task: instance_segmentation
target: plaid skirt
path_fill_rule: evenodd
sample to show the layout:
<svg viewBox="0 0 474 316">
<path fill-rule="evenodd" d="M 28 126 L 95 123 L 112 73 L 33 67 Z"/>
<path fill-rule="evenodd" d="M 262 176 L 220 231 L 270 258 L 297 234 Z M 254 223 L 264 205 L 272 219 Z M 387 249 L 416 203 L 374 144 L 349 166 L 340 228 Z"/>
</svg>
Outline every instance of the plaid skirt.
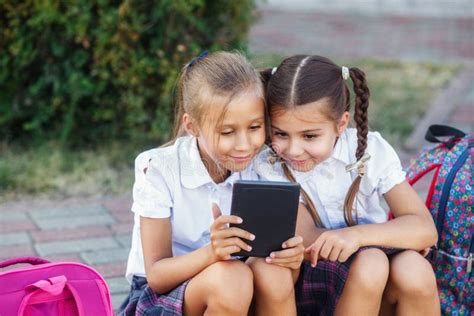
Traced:
<svg viewBox="0 0 474 316">
<path fill-rule="evenodd" d="M 142 277 L 134 276 L 132 281 L 131 290 L 128 296 L 120 307 L 120 311 L 118 315 L 123 316 L 148 315 L 182 315 L 183 311 L 184 295 L 186 287 L 189 281 L 183 283 L 174 289 L 164 294 L 157 294 L 149 287 L 148 287 L 146 278 Z"/>
<path fill-rule="evenodd" d="M 347 261 L 343 263 L 326 260 L 318 261 L 317 265 L 314 269 L 308 262 L 304 261 L 301 267 L 299 278 L 295 286 L 295 291 L 298 316 L 306 315 L 333 315 L 339 299 L 342 294 L 349 272 L 351 264 L 359 252 L 369 248 L 379 248 L 389 256 L 404 250 L 401 249 L 378 247 L 365 247 L 360 249 L 350 257 Z"/>
</svg>

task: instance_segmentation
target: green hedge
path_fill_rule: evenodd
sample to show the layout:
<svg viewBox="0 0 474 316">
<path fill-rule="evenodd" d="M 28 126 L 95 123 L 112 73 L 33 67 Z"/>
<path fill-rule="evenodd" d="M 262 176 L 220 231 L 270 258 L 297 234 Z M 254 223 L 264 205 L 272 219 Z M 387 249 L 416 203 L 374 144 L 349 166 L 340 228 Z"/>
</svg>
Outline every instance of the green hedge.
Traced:
<svg viewBox="0 0 474 316">
<path fill-rule="evenodd" d="M 58 139 L 67 144 L 101 143 L 110 139 L 155 139 L 160 142 L 168 137 L 172 122 L 172 90 L 181 66 L 203 50 L 239 49 L 245 50 L 246 35 L 253 18 L 254 0 L 228 1 L 198 0 L 126 1 L 88 0 L 62 1 L 56 0 L 26 1 L 0 0 L 0 131 L 0 140 L 6 142 L 25 140 L 45 140 Z"/>
</svg>

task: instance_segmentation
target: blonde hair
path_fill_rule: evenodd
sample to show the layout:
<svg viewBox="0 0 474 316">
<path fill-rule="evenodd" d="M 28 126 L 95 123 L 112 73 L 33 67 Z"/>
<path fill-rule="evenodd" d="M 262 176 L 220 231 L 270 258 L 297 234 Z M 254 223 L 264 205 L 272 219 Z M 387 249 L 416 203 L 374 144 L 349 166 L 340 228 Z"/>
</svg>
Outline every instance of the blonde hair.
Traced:
<svg viewBox="0 0 474 316">
<path fill-rule="evenodd" d="M 204 57 L 199 57 L 194 59 L 183 67 L 179 76 L 176 88 L 175 105 L 175 120 L 172 139 L 167 145 L 172 144 L 178 138 L 186 134 L 182 122 L 182 118 L 185 113 L 189 114 L 199 125 L 203 123 L 204 113 L 209 113 L 208 110 L 216 110 L 220 107 L 221 114 L 215 126 L 221 124 L 227 105 L 233 100 L 248 92 L 253 93 L 259 97 L 264 98 L 263 87 L 260 75 L 243 55 L 237 52 L 216 52 Z"/>
</svg>

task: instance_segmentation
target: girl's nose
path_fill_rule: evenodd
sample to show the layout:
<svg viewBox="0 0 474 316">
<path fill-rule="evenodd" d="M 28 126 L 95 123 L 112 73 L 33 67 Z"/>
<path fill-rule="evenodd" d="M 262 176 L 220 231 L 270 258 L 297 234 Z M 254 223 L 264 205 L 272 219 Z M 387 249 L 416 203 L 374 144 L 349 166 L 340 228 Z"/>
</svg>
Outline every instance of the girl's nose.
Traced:
<svg viewBox="0 0 474 316">
<path fill-rule="evenodd" d="M 251 141 L 249 135 L 248 135 L 245 133 L 239 133 L 239 134 L 236 141 L 235 149 L 239 151 L 248 151 L 250 148 Z"/>
<path fill-rule="evenodd" d="M 290 141 L 288 146 L 286 155 L 289 156 L 293 157 L 295 158 L 300 156 L 304 152 L 302 147 L 299 145 L 297 141 Z"/>
</svg>

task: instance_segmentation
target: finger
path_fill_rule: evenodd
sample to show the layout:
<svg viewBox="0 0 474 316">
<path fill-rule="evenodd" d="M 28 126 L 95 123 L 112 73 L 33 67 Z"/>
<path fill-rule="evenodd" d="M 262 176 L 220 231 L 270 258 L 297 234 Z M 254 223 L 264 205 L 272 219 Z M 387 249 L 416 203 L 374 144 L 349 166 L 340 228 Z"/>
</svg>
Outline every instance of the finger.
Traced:
<svg viewBox="0 0 474 316">
<path fill-rule="evenodd" d="M 295 257 L 283 258 L 274 258 L 266 257 L 265 260 L 268 263 L 281 265 L 282 264 L 288 264 L 302 262 L 302 258 L 299 256 Z"/>
<path fill-rule="evenodd" d="M 231 255 L 234 253 L 240 252 L 242 250 L 240 247 L 233 245 L 234 246 L 221 247 L 217 249 L 216 249 L 215 253 L 221 258 L 225 258 L 225 260 L 230 259 Z"/>
<path fill-rule="evenodd" d="M 247 251 L 251 251 L 252 247 L 251 246 L 247 244 L 241 239 L 237 237 L 230 237 L 232 238 L 228 238 L 217 241 L 213 244 L 216 246 L 222 247 L 233 246 L 233 245 L 237 246 L 243 250 Z"/>
<path fill-rule="evenodd" d="M 216 203 L 212 203 L 212 211 L 214 219 L 215 220 L 222 215 L 222 213 L 219 207 Z"/>
<path fill-rule="evenodd" d="M 211 227 L 215 229 L 221 229 L 227 227 L 227 224 L 239 224 L 243 222 L 243 221 L 240 217 L 232 215 L 221 215 L 214 221 Z"/>
<path fill-rule="evenodd" d="M 343 248 L 340 254 L 339 255 L 338 261 L 343 263 L 343 262 L 347 261 L 347 260 L 355 251 L 352 250 L 348 248 Z"/>
<path fill-rule="evenodd" d="M 303 238 L 300 236 L 295 236 L 291 238 L 283 243 L 282 246 L 283 249 L 288 248 L 296 247 L 298 245 L 303 243 Z"/>
<path fill-rule="evenodd" d="M 243 238 L 249 240 L 255 240 L 255 235 L 254 235 L 249 232 L 237 227 L 229 227 L 231 228 L 222 229 L 217 231 L 213 233 L 211 238 L 214 240 L 219 239 L 225 239 L 231 237 L 238 237 Z"/>
<path fill-rule="evenodd" d="M 311 264 L 313 268 L 316 267 L 317 261 L 319 260 L 320 252 L 321 247 L 324 245 L 325 241 L 325 239 L 323 238 L 318 238 L 313 245 L 312 244 L 310 255 L 311 253 Z"/>
<path fill-rule="evenodd" d="M 269 255 L 270 258 L 287 258 L 296 256 L 303 255 L 303 248 L 301 247 L 295 247 L 291 248 L 279 251 L 274 251 L 271 253 Z"/>
<path fill-rule="evenodd" d="M 333 248 L 333 244 L 331 242 L 327 241 L 326 241 L 321 249 L 319 254 L 320 258 L 328 259 L 329 255 Z"/>
<path fill-rule="evenodd" d="M 337 261 L 341 252 L 342 252 L 342 249 L 338 247 L 333 247 L 328 257 L 329 260 L 333 262 Z"/>
</svg>

